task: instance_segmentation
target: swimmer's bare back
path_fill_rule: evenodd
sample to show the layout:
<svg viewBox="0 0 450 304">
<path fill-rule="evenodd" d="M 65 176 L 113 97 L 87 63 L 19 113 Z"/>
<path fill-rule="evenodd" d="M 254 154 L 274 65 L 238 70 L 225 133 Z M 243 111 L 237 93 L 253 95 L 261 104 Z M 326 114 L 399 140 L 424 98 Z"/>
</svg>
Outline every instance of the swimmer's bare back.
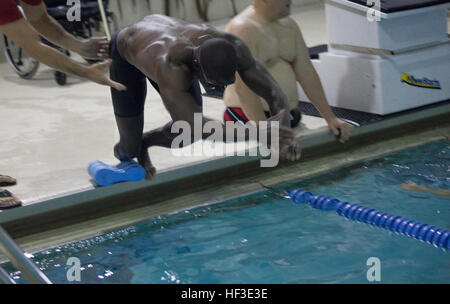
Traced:
<svg viewBox="0 0 450 304">
<path fill-rule="evenodd" d="M 220 31 L 210 26 L 191 24 L 176 18 L 155 14 L 150 15 L 122 30 L 119 34 L 117 40 L 117 47 L 121 56 L 147 76 L 158 84 L 161 89 L 161 95 L 165 104 L 169 111 L 172 106 L 170 100 L 172 96 L 164 96 L 166 91 L 170 95 L 175 92 L 177 99 L 182 98 L 178 92 L 187 92 L 192 80 L 192 50 L 211 38 L 221 38 L 227 40 L 235 47 L 237 58 L 237 71 L 253 91 L 268 102 L 272 114 L 274 115 L 287 108 L 287 99 L 279 86 L 269 73 L 253 56 L 247 45 L 239 38 L 232 34 Z M 286 114 L 281 123 L 285 126 L 289 126 L 289 116 Z M 176 116 L 171 119 L 177 120 Z"/>
<path fill-rule="evenodd" d="M 223 38 L 229 40 L 233 43 L 238 42 L 237 47 L 239 47 L 241 41 L 236 41 L 236 37 L 227 33 L 221 32 L 207 25 L 201 25 L 191 24 L 179 19 L 155 14 L 146 17 L 134 24 L 124 29 L 119 33 L 117 43 L 118 51 L 128 62 L 136 67 L 140 70 L 148 77 L 152 79 L 159 84 L 164 79 L 172 85 L 178 85 L 180 89 L 188 89 L 192 78 L 188 63 L 182 60 L 189 54 L 183 54 L 191 47 L 196 47 L 208 39 L 217 38 Z M 238 67 L 243 68 L 249 65 L 248 54 L 242 54 L 238 49 Z"/>
<path fill-rule="evenodd" d="M 289 127 L 288 103 L 287 98 L 278 84 L 263 65 L 255 59 L 247 45 L 235 35 L 217 30 L 211 26 L 191 24 L 176 18 L 160 15 L 150 15 L 120 31 L 117 37 L 117 49 L 121 56 L 129 63 L 158 85 L 161 98 L 173 121 L 186 121 L 193 125 L 194 121 L 194 113 L 201 112 L 201 106 L 198 106 L 189 90 L 196 75 L 200 77 L 194 59 L 195 52 L 205 41 L 216 38 L 226 40 L 234 47 L 236 55 L 236 70 L 244 82 L 254 93 L 267 101 L 272 115 L 283 113 L 280 119 L 280 138 L 287 137 L 290 143 L 282 143 L 286 145 L 292 145 L 295 149 L 294 137 Z M 299 148 L 282 154 L 295 157 L 285 157 L 287 159 L 300 157 Z M 206 61 L 199 65 L 207 64 Z"/>
</svg>

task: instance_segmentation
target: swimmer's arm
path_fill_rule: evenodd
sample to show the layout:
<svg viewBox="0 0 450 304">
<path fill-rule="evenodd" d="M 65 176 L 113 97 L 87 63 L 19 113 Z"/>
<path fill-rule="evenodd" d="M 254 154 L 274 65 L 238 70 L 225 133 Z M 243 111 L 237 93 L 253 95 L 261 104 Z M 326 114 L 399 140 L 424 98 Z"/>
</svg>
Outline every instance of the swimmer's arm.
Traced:
<svg viewBox="0 0 450 304">
<path fill-rule="evenodd" d="M 264 121 L 267 119 L 264 112 L 264 108 L 258 95 L 254 94 L 248 87 L 244 82 L 239 74 L 238 74 L 236 78 L 235 86 L 235 90 L 241 102 L 240 104 L 243 111 L 249 120 L 256 122 Z"/>
<path fill-rule="evenodd" d="M 286 114 L 281 122 L 283 126 L 290 126 L 290 120 L 288 100 L 286 96 L 282 91 L 278 84 L 272 77 L 262 64 L 255 59 L 253 65 L 249 68 L 239 71 L 239 74 L 244 84 L 259 96 L 265 99 L 270 108 L 271 116 L 275 115 L 285 109 Z"/>
<path fill-rule="evenodd" d="M 169 73 L 162 73 L 160 68 L 157 72 L 157 82 L 160 90 L 160 94 L 165 107 L 169 113 L 173 122 L 183 122 L 189 124 L 191 131 L 195 130 L 195 118 L 194 114 L 197 113 L 202 114 L 202 109 L 196 102 L 192 94 L 188 92 L 188 86 L 189 81 L 183 80 L 183 73 L 175 73 L 177 72 Z M 202 115 L 202 125 L 211 120 Z M 222 138 L 227 139 L 226 128 L 222 128 L 223 131 Z M 173 76 L 163 76 L 164 74 Z M 219 120 L 217 123 L 222 124 Z"/>
<path fill-rule="evenodd" d="M 272 116 L 277 114 L 284 109 L 286 113 L 280 123 L 285 126 L 290 126 L 289 106 L 287 97 L 284 93 L 281 88 L 260 61 L 259 61 L 253 56 L 249 47 L 241 39 L 234 35 L 227 33 L 225 37 L 236 46 L 238 58 L 238 73 L 243 83 L 252 91 L 257 95 L 266 100 L 269 106 Z"/>
<path fill-rule="evenodd" d="M 159 92 L 163 102 L 173 121 L 177 121 L 181 120 L 187 122 L 193 127 L 194 121 L 194 113 L 201 113 L 202 111 L 201 107 L 197 104 L 193 96 L 188 92 L 191 82 L 191 78 L 190 71 L 186 68 L 177 66 L 173 66 L 169 63 L 159 60 L 146 60 L 145 64 L 139 66 L 139 69 L 148 77 L 155 80 L 159 87 Z M 146 50 L 137 55 L 138 62 L 144 62 L 143 60 L 146 56 Z"/>
<path fill-rule="evenodd" d="M 21 6 L 26 16 L 28 22 L 43 36 L 49 41 L 65 49 L 75 52 L 88 59 L 104 59 L 108 58 L 108 52 L 109 44 L 106 38 L 102 37 L 97 37 L 89 39 L 78 39 L 69 33 L 52 17 L 47 13 L 46 6 L 43 1 L 40 5 L 32 6 L 21 1 Z"/>
<path fill-rule="evenodd" d="M 89 66 L 89 67 L 79 64 L 59 51 L 46 45 L 41 42 L 39 36 L 34 29 L 28 22 L 28 21 L 22 18 L 20 20 L 0 26 L 0 30 L 17 44 L 31 57 L 57 70 L 91 80 L 97 83 L 110 86 L 120 90 L 125 90 L 124 86 L 111 80 L 104 74 L 103 70 L 109 66 L 111 62 L 109 61 Z"/>
<path fill-rule="evenodd" d="M 236 76 L 236 81 L 234 85 L 236 93 L 239 97 L 240 101 L 240 105 L 244 113 L 249 120 L 256 122 L 265 121 L 266 117 L 264 112 L 264 108 L 261 102 L 260 97 L 251 90 L 248 87 L 244 82 L 238 72 Z M 234 34 L 240 37 L 247 45 L 253 55 L 257 58 L 257 49 L 253 39 L 251 38 L 252 36 L 245 27 L 244 25 L 235 26 L 232 21 L 231 23 L 227 25 L 226 31 Z"/>
</svg>

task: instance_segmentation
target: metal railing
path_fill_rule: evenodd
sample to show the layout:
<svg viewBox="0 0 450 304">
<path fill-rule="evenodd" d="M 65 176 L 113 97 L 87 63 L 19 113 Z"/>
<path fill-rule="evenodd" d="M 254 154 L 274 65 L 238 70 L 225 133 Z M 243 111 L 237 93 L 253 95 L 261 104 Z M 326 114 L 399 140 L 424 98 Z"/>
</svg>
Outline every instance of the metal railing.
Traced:
<svg viewBox="0 0 450 304">
<path fill-rule="evenodd" d="M 0 283 L 7 284 L 16 284 L 16 283 L 3 268 L 0 267 Z"/>
<path fill-rule="evenodd" d="M 52 284 L 45 274 L 30 260 L 26 257 L 24 253 L 2 227 L 0 225 L 0 251 L 4 253 L 4 254 L 17 269 L 21 271 L 25 278 L 30 282 L 36 284 Z M 6 283 L 16 283 L 0 266 L 0 280 Z"/>
</svg>

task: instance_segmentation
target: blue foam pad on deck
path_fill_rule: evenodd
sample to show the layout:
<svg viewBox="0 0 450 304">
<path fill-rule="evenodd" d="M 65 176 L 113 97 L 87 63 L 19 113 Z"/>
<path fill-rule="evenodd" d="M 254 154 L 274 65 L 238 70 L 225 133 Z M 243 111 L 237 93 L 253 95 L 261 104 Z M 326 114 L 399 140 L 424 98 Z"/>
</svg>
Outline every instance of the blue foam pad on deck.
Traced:
<svg viewBox="0 0 450 304">
<path fill-rule="evenodd" d="M 139 181 L 144 179 L 146 175 L 145 169 L 136 162 L 132 161 L 121 162 L 121 163 L 115 166 L 106 164 L 100 161 L 94 161 L 89 164 L 88 169 L 89 174 L 95 181 L 99 186 L 106 186 L 121 182 L 134 181 Z"/>
</svg>

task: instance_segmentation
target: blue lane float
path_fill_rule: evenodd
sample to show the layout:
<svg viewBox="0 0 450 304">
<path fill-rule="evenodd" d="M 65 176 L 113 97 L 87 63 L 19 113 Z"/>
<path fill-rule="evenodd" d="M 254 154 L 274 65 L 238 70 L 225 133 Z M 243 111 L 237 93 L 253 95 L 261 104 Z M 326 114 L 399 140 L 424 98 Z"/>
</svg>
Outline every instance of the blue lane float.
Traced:
<svg viewBox="0 0 450 304">
<path fill-rule="evenodd" d="M 106 186 L 121 182 L 134 181 L 139 181 L 144 179 L 146 175 L 146 170 L 135 161 L 128 161 L 122 162 L 115 166 L 106 164 L 100 161 L 94 161 L 89 164 L 88 169 L 89 175 L 93 178 L 97 185 L 102 186 Z"/>
<path fill-rule="evenodd" d="M 300 189 L 290 191 L 286 191 L 287 195 L 282 196 L 289 199 L 298 204 L 307 204 L 316 209 L 324 211 L 334 211 L 339 215 L 355 221 L 361 222 L 388 230 L 420 240 L 439 248 L 446 249 L 450 249 L 450 231 L 395 215 L 390 214 L 348 202 L 343 202 L 335 198 L 320 195 L 316 196 L 310 192 Z"/>
</svg>

